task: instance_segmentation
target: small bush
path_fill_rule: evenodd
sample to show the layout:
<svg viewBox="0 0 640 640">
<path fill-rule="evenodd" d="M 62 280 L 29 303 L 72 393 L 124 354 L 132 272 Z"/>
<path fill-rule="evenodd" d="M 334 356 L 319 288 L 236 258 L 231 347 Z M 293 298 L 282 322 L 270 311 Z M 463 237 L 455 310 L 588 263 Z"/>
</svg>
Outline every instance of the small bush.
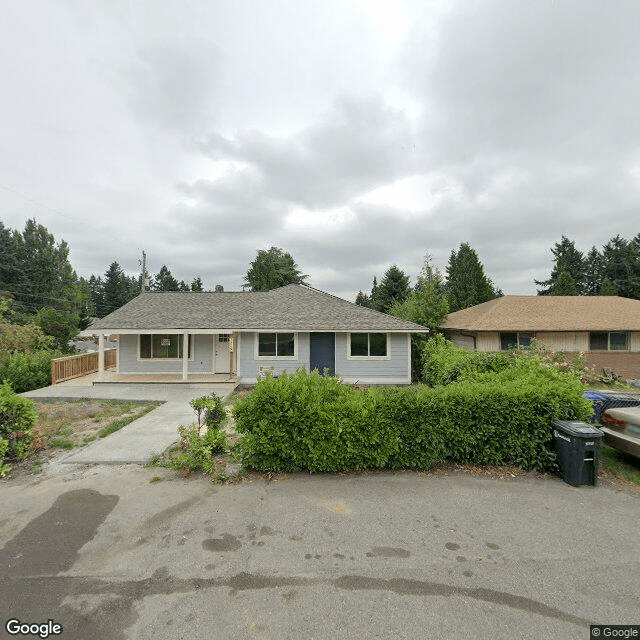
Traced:
<svg viewBox="0 0 640 640">
<path fill-rule="evenodd" d="M 196 413 L 198 420 L 198 426 L 206 425 L 207 427 L 216 429 L 220 428 L 226 419 L 226 415 L 222 400 L 214 394 L 210 396 L 204 396 L 193 399 L 189 403 Z"/>
<path fill-rule="evenodd" d="M 21 460 L 25 458 L 29 451 L 29 446 L 33 438 L 32 428 L 37 418 L 34 401 L 15 394 L 10 384 L 5 381 L 0 386 L 0 475 L 4 476 L 10 470 L 3 463 L 5 457 Z"/>
<path fill-rule="evenodd" d="M 10 470 L 12 468 L 8 465 L 4 464 L 4 459 L 9 447 L 9 443 L 8 439 L 0 437 L 0 478 L 4 477 Z"/>
<path fill-rule="evenodd" d="M 226 437 L 223 431 L 209 427 L 204 434 L 200 434 L 201 428 L 194 425 L 178 427 L 181 439 L 178 452 L 169 459 L 169 466 L 185 476 L 197 469 L 202 469 L 204 473 L 213 476 L 219 476 L 218 471 L 215 466 L 214 455 L 226 451 Z"/>
</svg>

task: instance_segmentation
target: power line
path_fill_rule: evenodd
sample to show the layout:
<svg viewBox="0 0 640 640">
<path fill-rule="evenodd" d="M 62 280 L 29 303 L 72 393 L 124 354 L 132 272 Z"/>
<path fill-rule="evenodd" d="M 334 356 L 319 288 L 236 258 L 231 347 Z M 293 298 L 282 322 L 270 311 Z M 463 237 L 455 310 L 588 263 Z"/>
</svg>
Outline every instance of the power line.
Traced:
<svg viewBox="0 0 640 640">
<path fill-rule="evenodd" d="M 31 203 L 36 206 L 52 212 L 77 224 L 83 225 L 91 229 L 95 234 L 95 225 L 68 214 L 57 208 L 43 203 L 29 196 L 3 184 L 0 184 L 0 188 Z M 123 241 L 122 238 L 101 229 L 100 232 L 101 236 L 107 236 L 114 240 L 123 246 L 129 249 L 133 248 L 133 245 Z M 138 250 L 140 248 L 134 247 Z"/>
</svg>

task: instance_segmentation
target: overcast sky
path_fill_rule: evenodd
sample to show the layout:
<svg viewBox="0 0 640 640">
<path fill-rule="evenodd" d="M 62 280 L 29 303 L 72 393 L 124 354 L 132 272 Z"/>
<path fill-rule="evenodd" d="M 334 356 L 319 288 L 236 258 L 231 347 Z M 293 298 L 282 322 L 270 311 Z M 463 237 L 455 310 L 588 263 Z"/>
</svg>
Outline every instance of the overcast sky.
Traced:
<svg viewBox="0 0 640 640">
<path fill-rule="evenodd" d="M 0 39 L 0 221 L 19 230 L 31 216 L 71 247 L 70 258 L 79 275 L 102 274 L 114 259 L 132 274 L 144 248 L 153 274 L 165 263 L 179 280 L 201 275 L 206 288 L 238 289 L 257 250 L 277 246 L 291 252 L 312 286 L 352 299 L 393 263 L 405 270 L 414 282 L 427 252 L 443 271 L 452 249 L 467 241 L 478 253 L 487 274 L 506 294 L 535 294 L 534 280 L 547 278 L 551 268 L 550 248 L 565 234 L 584 252 L 618 234 L 628 239 L 640 232 L 640 8 L 639 0 L 391 0 L 108 0 L 3 1 Z"/>
</svg>

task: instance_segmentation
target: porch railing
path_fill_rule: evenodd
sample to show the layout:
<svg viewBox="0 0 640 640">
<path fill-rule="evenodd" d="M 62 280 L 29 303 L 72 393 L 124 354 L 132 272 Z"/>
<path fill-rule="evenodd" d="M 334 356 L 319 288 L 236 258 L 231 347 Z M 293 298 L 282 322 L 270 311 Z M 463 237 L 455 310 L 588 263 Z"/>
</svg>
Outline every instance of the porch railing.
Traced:
<svg viewBox="0 0 640 640">
<path fill-rule="evenodd" d="M 98 371 L 98 359 L 99 355 L 97 351 L 78 355 L 58 358 L 51 361 L 51 381 L 52 385 L 67 380 L 90 374 Z M 105 369 L 115 368 L 116 365 L 117 349 L 109 349 L 104 351 L 104 365 Z"/>
</svg>

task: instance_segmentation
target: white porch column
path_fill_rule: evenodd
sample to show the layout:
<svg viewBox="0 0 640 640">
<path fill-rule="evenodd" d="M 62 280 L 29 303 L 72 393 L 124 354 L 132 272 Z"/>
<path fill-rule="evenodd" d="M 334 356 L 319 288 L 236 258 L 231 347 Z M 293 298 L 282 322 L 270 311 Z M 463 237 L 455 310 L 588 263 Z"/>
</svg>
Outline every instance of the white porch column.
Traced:
<svg viewBox="0 0 640 640">
<path fill-rule="evenodd" d="M 100 333 L 98 337 L 98 380 L 102 381 L 104 370 L 104 334 Z"/>
<path fill-rule="evenodd" d="M 183 358 L 182 362 L 183 366 L 182 371 L 182 380 L 186 381 L 188 377 L 188 339 L 189 335 L 185 332 L 183 335 Z"/>
</svg>

